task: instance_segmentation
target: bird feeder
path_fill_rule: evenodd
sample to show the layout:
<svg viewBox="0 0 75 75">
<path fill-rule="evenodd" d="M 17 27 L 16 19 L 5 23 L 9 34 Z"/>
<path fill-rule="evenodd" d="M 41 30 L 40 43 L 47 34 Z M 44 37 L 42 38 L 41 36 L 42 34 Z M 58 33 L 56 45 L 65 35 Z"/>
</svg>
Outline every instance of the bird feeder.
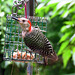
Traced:
<svg viewBox="0 0 75 75">
<path fill-rule="evenodd" d="M 20 62 L 29 62 L 42 63 L 40 64 L 44 63 L 44 57 L 43 57 L 37 53 L 32 52 L 25 44 L 22 38 L 22 30 L 18 22 L 12 19 L 12 15 L 18 17 L 26 17 L 26 10 L 25 13 L 24 15 L 18 15 L 18 10 L 20 10 L 24 8 L 26 2 L 27 4 L 27 8 L 25 6 L 25 9 L 27 9 L 27 18 L 29 19 L 34 27 L 36 27 L 40 28 L 42 32 L 46 35 L 47 27 L 47 19 L 43 17 L 37 17 L 33 16 L 34 10 L 34 4 L 33 3 L 36 1 L 32 0 L 28 0 L 30 1 L 25 0 L 27 1 L 24 0 L 20 1 L 16 0 L 18 1 L 14 1 L 14 4 L 12 8 L 12 14 L 11 15 L 7 15 L 6 21 L 7 19 L 6 23 L 7 21 L 6 25 L 5 38 L 4 53 L 4 58 L 3 56 L 4 60 L 9 61 L 13 61 L 17 62 L 15 61 Z M 16 12 L 14 12 L 14 10 L 16 7 Z M 31 9 L 32 7 L 32 11 L 31 13 Z M 32 5 L 31 2 L 31 1 L 32 1 Z"/>
</svg>

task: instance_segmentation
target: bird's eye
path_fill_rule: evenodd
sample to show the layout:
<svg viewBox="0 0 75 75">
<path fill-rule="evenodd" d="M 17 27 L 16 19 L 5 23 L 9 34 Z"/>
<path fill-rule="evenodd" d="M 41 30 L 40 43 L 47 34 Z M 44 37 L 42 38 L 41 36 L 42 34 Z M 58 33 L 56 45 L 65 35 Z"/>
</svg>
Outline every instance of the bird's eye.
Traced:
<svg viewBox="0 0 75 75">
<path fill-rule="evenodd" d="M 24 22 L 25 22 L 25 20 L 21 20 Z"/>
</svg>

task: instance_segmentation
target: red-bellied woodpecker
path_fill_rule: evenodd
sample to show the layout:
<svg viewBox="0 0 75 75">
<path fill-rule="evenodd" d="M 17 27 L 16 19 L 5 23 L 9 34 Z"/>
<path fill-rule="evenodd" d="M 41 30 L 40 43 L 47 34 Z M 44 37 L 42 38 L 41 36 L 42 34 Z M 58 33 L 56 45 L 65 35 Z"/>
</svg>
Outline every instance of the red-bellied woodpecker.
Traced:
<svg viewBox="0 0 75 75">
<path fill-rule="evenodd" d="M 41 31 L 37 29 L 32 26 L 30 20 L 25 18 L 21 18 L 11 17 L 14 19 L 18 21 L 23 31 L 22 32 L 22 36 L 26 45 L 34 52 L 39 54 L 43 56 L 44 57 L 46 58 L 44 59 L 49 59 L 55 61 L 59 60 L 58 59 L 58 57 L 53 49 L 53 48 L 49 41 L 46 37 Z"/>
</svg>

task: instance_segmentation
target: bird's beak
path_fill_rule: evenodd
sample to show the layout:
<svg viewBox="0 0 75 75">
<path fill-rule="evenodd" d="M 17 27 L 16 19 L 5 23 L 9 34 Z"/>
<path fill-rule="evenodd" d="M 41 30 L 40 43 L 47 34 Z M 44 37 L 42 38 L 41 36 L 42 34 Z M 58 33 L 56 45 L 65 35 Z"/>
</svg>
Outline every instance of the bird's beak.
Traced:
<svg viewBox="0 0 75 75">
<path fill-rule="evenodd" d="M 14 19 L 19 22 L 20 20 L 17 18 L 12 16 L 12 19 Z"/>
</svg>

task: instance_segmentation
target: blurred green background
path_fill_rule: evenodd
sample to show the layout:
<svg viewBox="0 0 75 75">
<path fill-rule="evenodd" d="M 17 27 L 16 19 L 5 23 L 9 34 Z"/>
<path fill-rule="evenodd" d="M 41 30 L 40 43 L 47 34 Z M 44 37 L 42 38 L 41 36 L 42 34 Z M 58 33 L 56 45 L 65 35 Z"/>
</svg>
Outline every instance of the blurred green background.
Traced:
<svg viewBox="0 0 75 75">
<path fill-rule="evenodd" d="M 36 16 L 43 17 L 48 17 L 49 22 L 48 26 L 47 37 L 50 41 L 52 45 L 54 48 L 54 49 L 59 57 L 59 58 L 58 62 L 53 65 L 47 66 L 42 65 L 38 64 L 33 64 L 33 75 L 75 75 L 75 0 L 37 0 L 38 4 L 38 5 L 35 10 L 35 12 Z M 26 75 L 26 70 L 27 64 L 22 63 L 18 63 L 3 61 L 4 44 L 4 40 L 6 27 L 6 16 L 7 14 L 11 14 L 11 12 L 13 4 L 13 0 L 0 0 L 0 75 Z M 22 14 L 23 14 L 23 10 L 20 10 L 19 13 Z"/>
</svg>

